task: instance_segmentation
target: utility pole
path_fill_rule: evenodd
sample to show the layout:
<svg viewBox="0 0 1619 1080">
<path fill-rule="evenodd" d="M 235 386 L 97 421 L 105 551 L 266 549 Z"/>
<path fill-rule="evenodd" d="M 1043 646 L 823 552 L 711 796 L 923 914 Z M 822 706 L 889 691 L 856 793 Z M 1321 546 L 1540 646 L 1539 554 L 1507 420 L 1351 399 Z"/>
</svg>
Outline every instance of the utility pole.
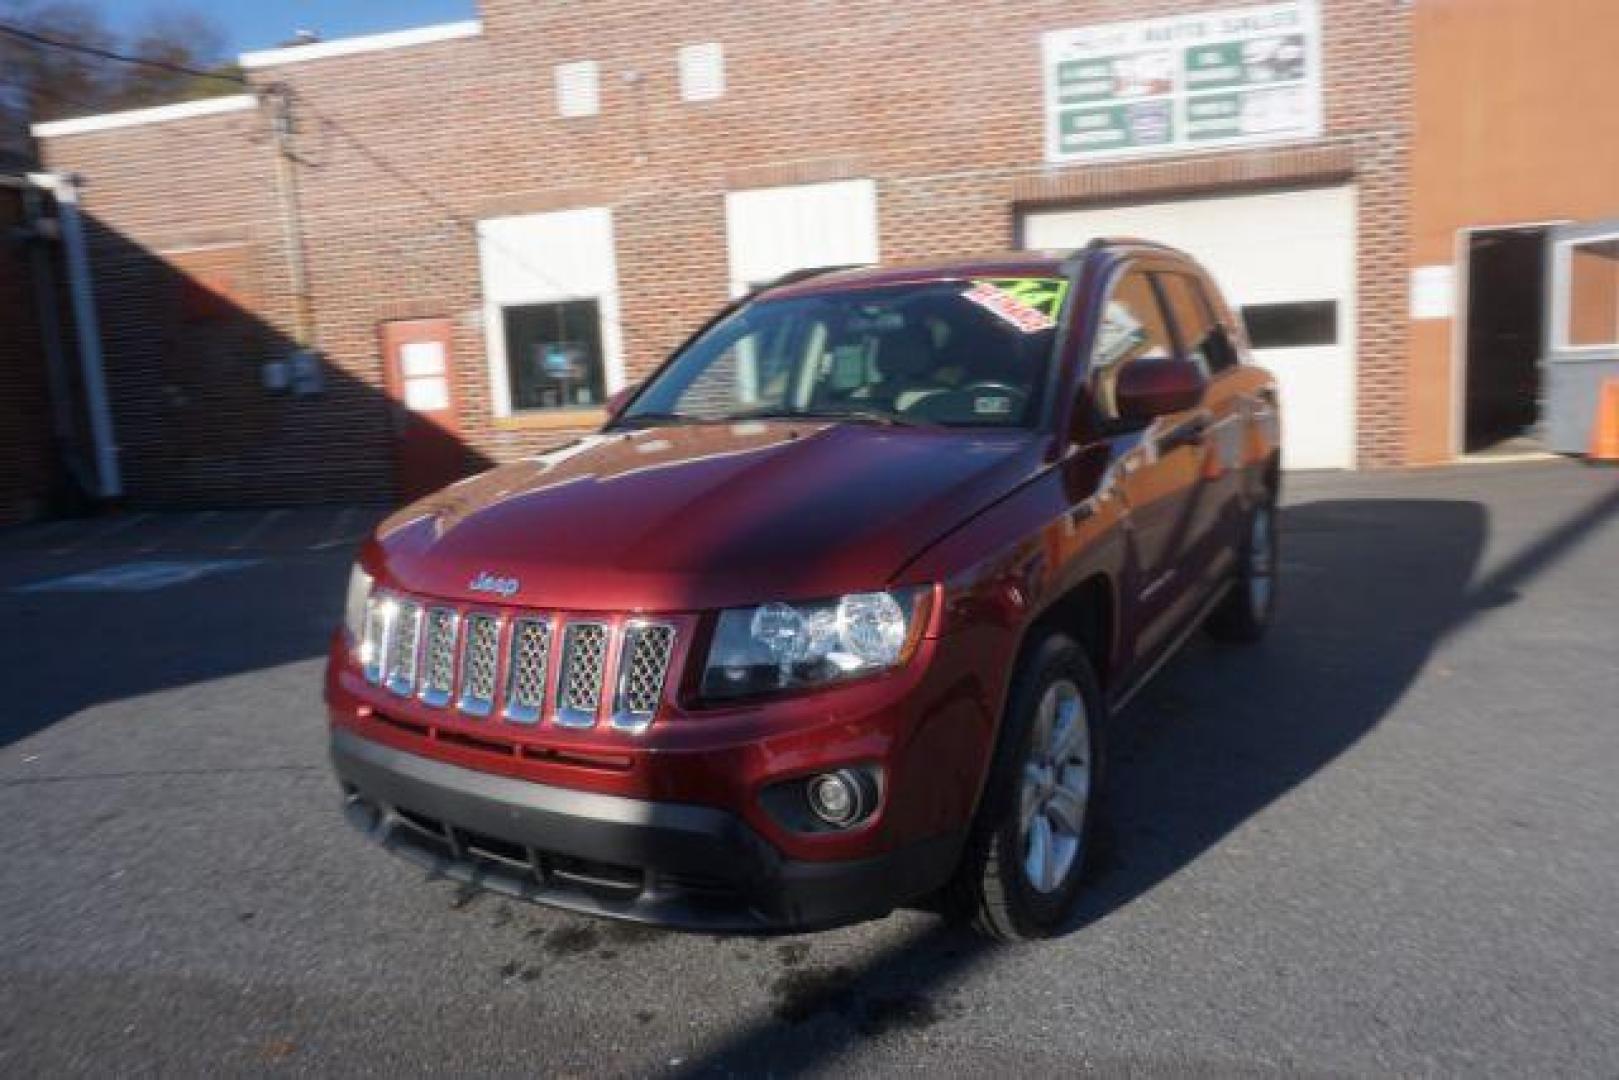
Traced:
<svg viewBox="0 0 1619 1080">
<path fill-rule="evenodd" d="M 295 127 L 292 109 L 292 94 L 284 84 L 276 83 L 264 92 L 271 111 L 271 128 L 274 140 L 277 192 L 279 198 L 288 270 L 293 293 L 295 337 L 300 350 L 313 350 L 316 335 L 305 253 L 300 225 L 297 168 L 298 162 L 293 145 Z"/>
</svg>

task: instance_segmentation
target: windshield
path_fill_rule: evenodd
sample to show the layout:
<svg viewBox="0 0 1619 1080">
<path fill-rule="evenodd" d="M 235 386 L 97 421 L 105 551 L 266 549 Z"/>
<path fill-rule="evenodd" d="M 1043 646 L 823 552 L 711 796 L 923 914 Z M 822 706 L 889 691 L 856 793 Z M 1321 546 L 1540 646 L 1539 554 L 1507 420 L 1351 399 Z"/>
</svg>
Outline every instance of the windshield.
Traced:
<svg viewBox="0 0 1619 1080">
<path fill-rule="evenodd" d="M 1009 427 L 1033 423 L 1068 282 L 1059 278 L 1025 277 L 908 284 L 750 303 L 706 331 L 659 373 L 617 422 L 627 426 L 785 416 L 844 417 L 878 422 Z"/>
</svg>

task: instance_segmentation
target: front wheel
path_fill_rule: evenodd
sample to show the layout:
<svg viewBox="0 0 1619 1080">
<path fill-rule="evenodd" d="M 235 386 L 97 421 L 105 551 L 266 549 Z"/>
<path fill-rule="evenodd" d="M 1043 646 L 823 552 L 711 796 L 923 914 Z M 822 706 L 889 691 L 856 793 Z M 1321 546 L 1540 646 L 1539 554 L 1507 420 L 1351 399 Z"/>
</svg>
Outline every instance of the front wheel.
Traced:
<svg viewBox="0 0 1619 1080">
<path fill-rule="evenodd" d="M 1239 557 L 1239 565 L 1232 586 L 1207 620 L 1206 629 L 1217 640 L 1235 642 L 1252 642 L 1261 639 L 1271 623 L 1275 608 L 1278 555 L 1275 501 L 1267 495 L 1252 513 Z"/>
<path fill-rule="evenodd" d="M 1095 820 L 1101 776 L 1103 705 L 1095 675 L 1080 644 L 1055 633 L 1043 639 L 1021 666 L 1015 680 L 991 777 L 961 864 L 949 889 L 953 909 L 984 935 L 1000 941 L 1014 941 L 1048 936 L 1069 916 L 1077 899 Z"/>
</svg>

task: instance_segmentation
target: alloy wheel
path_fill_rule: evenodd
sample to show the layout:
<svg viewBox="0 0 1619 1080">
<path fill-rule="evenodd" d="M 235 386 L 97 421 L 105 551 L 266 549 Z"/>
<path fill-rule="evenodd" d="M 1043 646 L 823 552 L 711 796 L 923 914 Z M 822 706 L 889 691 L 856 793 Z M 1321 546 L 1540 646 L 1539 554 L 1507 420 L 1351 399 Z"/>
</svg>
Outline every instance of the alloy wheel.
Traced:
<svg viewBox="0 0 1619 1080">
<path fill-rule="evenodd" d="M 1063 678 L 1046 687 L 1036 714 L 1030 755 L 1026 763 L 1021 787 L 1019 820 L 1023 854 L 1023 873 L 1028 884 L 1039 893 L 1055 893 L 1068 880 L 1080 851 L 1091 784 L 1091 759 L 1088 720 L 1082 695 L 1076 683 Z"/>
</svg>

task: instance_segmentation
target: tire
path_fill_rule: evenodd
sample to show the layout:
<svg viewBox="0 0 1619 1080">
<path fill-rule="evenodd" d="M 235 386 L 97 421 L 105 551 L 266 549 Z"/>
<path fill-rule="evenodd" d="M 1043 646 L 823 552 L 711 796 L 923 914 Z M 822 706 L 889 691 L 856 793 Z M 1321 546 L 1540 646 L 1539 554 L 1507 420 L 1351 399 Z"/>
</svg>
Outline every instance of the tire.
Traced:
<svg viewBox="0 0 1619 1080">
<path fill-rule="evenodd" d="M 1276 603 L 1278 554 L 1277 514 L 1274 495 L 1267 494 L 1250 515 L 1239 558 L 1238 569 L 1225 596 L 1211 613 L 1205 625 L 1206 630 L 1217 640 L 1235 643 L 1252 643 L 1263 637 L 1272 622 Z"/>
<path fill-rule="evenodd" d="M 1083 648 L 1073 639 L 1054 632 L 1039 640 L 1021 662 L 1013 684 L 987 786 L 955 876 L 946 889 L 946 910 L 992 940 L 1010 942 L 1047 937 L 1071 915 L 1080 891 L 1100 802 L 1103 759 L 1104 704 L 1095 675 Z M 1052 729 L 1075 732 L 1067 739 L 1051 738 Z M 1061 769 L 1050 764 L 1054 751 L 1065 757 Z M 1034 856 L 1038 845 L 1044 858 Z"/>
</svg>

